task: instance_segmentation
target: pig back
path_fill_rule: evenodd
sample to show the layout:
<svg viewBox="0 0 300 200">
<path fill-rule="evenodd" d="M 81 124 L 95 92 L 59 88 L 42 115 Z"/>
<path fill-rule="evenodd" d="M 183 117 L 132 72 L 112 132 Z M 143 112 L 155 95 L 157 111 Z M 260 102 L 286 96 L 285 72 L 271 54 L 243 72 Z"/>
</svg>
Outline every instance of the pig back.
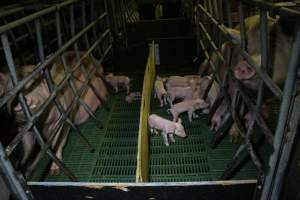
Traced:
<svg viewBox="0 0 300 200">
<path fill-rule="evenodd" d="M 158 115 L 153 114 L 149 116 L 148 121 L 150 128 L 153 128 L 161 130 L 166 133 L 171 133 L 175 132 L 176 126 L 176 124 L 175 123 L 171 121 L 158 116 Z"/>
</svg>

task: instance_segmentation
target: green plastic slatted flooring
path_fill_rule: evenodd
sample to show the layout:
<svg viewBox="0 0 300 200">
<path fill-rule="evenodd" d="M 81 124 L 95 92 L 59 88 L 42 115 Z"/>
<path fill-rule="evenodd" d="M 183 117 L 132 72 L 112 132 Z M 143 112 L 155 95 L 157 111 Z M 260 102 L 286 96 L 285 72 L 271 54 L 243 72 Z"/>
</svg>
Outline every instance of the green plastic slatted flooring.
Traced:
<svg viewBox="0 0 300 200">
<path fill-rule="evenodd" d="M 128 105 L 124 100 L 125 92 L 111 96 L 107 103 L 111 109 L 108 113 L 103 107 L 96 112 L 96 117 L 104 123 L 105 129 L 99 130 L 95 125 L 94 121 L 90 120 L 80 127 L 82 132 L 95 148 L 95 152 L 91 153 L 87 149 L 79 140 L 78 136 L 71 133 L 64 152 L 64 162 L 80 181 L 91 182 L 135 182 L 136 162 L 140 101 Z M 220 143 L 216 149 L 211 149 L 208 145 L 212 137 L 207 125 L 207 120 L 206 115 L 194 120 L 192 123 L 188 122 L 187 114 L 183 114 L 182 117 L 188 138 L 184 139 L 175 136 L 176 143 L 171 143 L 170 147 L 166 147 L 163 142 L 161 135 L 156 136 L 155 134 L 150 136 L 150 182 L 171 182 L 194 181 L 213 181 L 218 179 L 238 148 L 239 144 L 231 144 L 227 137 Z M 70 181 L 64 175 L 54 176 L 48 175 L 45 169 L 47 163 L 43 161 L 31 180 L 38 181 Z M 253 164 L 248 161 L 244 167 L 232 179 L 252 179 L 256 178 L 256 171 Z M 166 118 L 171 119 L 166 107 L 160 108 L 156 99 L 152 99 L 152 112 Z M 141 91 L 142 87 L 142 74 L 134 78 L 133 91 Z"/>
<path fill-rule="evenodd" d="M 80 181 L 91 182 L 135 182 L 137 146 L 140 106 L 140 101 L 136 101 L 129 105 L 125 100 L 126 92 L 119 92 L 121 93 L 111 95 L 107 103 L 110 110 L 109 112 L 102 108 L 97 110 L 95 114 L 97 118 L 104 124 L 104 129 L 100 130 L 95 126 L 95 122 L 91 119 L 80 127 L 83 134 L 96 150 L 93 153 L 89 152 L 87 148 L 80 142 L 79 137 L 75 134 L 71 133 L 64 151 L 63 158 L 65 164 L 74 174 Z M 68 181 L 68 178 L 62 174 L 56 176 L 52 176 L 45 174 L 46 162 L 42 162 L 33 177 L 32 180 L 38 181 L 42 180 L 47 181 Z M 133 77 L 132 86 L 133 84 L 132 91 L 142 91 L 142 81 L 143 75 Z"/>
<path fill-rule="evenodd" d="M 226 137 L 216 149 L 211 149 L 209 145 L 212 135 L 207 126 L 207 120 L 205 115 L 197 119 L 194 119 L 192 123 L 188 122 L 187 114 L 182 114 L 181 116 L 188 137 L 185 139 L 175 136 L 176 143 L 170 143 L 169 147 L 165 146 L 161 135 L 151 135 L 150 160 L 150 176 L 151 182 L 163 182 L 200 181 L 210 181 L 217 180 L 222 173 L 225 167 L 229 162 L 233 156 L 238 146 L 239 145 L 230 143 Z M 236 179 L 255 178 L 256 174 L 254 166 L 250 162 L 233 178 Z M 152 112 L 168 119 L 172 120 L 172 116 L 167 113 L 167 107 L 160 108 L 156 99 L 154 99 L 152 105 Z"/>
</svg>

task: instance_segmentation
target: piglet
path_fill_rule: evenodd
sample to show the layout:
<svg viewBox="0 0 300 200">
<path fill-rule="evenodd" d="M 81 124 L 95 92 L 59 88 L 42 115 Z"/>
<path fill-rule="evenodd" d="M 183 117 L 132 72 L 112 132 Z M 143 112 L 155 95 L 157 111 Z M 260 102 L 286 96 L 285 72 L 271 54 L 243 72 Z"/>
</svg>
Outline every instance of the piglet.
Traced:
<svg viewBox="0 0 300 200">
<path fill-rule="evenodd" d="M 192 117 L 197 118 L 198 116 L 195 112 L 196 110 L 201 109 L 207 108 L 210 105 L 201 99 L 195 99 L 193 100 L 187 100 L 176 104 L 170 109 L 167 110 L 173 115 L 173 120 L 174 122 L 177 121 L 179 114 L 183 113 L 184 112 L 188 112 L 188 117 L 190 122 L 192 122 Z"/>
<path fill-rule="evenodd" d="M 185 77 L 176 76 L 172 76 L 170 77 L 169 77 L 166 83 L 166 87 L 167 91 L 174 87 L 189 87 L 189 86 L 194 88 L 196 85 L 195 81 L 193 79 L 189 79 Z"/>
<path fill-rule="evenodd" d="M 132 92 L 125 97 L 125 101 L 128 103 L 132 103 L 133 101 L 141 99 L 141 93 L 139 92 Z"/>
<path fill-rule="evenodd" d="M 186 134 L 180 118 L 179 118 L 178 122 L 173 122 L 169 120 L 163 118 L 155 114 L 151 114 L 148 118 L 148 123 L 151 134 L 152 132 L 158 133 L 158 130 L 161 131 L 162 137 L 163 135 L 164 142 L 167 147 L 169 146 L 169 141 L 168 137 L 170 138 L 171 142 L 175 143 L 174 135 L 173 134 L 177 135 L 177 136 L 185 138 L 186 136 Z"/>
<path fill-rule="evenodd" d="M 167 93 L 164 87 L 163 81 L 161 77 L 157 76 L 157 78 L 154 85 L 155 91 L 155 96 L 153 97 L 157 97 L 160 102 L 160 107 L 164 107 L 162 106 L 167 105 L 166 96 L 167 98 Z"/>
<path fill-rule="evenodd" d="M 105 76 L 105 80 L 114 88 L 117 93 L 118 91 L 120 86 L 123 87 L 125 87 L 127 91 L 127 94 L 129 94 L 130 86 L 130 81 L 131 81 L 129 77 L 121 75 L 117 76 L 115 76 L 111 73 Z"/>
<path fill-rule="evenodd" d="M 192 87 L 173 87 L 168 90 L 167 99 L 171 107 L 173 106 L 173 102 L 176 98 L 180 98 L 186 100 L 190 100 L 195 98 L 198 96 L 195 96 L 195 90 L 197 90 L 192 88 Z"/>
</svg>

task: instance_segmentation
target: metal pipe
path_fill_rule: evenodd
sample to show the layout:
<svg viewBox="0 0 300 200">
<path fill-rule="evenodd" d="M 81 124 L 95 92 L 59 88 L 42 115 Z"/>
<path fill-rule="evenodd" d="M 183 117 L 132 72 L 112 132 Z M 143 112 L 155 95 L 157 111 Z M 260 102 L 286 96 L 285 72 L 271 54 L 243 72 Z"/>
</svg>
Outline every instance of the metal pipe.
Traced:
<svg viewBox="0 0 300 200">
<path fill-rule="evenodd" d="M 1 107 L 6 103 L 14 96 L 19 92 L 20 92 L 23 87 L 29 82 L 36 77 L 50 64 L 61 54 L 65 51 L 77 40 L 95 25 L 96 22 L 104 18 L 107 14 L 108 13 L 104 13 L 88 25 L 88 26 L 78 33 L 61 47 L 59 50 L 45 59 L 45 62 L 41 63 L 38 64 L 32 72 L 32 73 L 19 82 L 19 84 L 15 86 L 13 90 L 12 90 L 6 95 L 2 98 L 0 100 L 0 107 Z"/>
<path fill-rule="evenodd" d="M 0 27 L 0 34 L 1 34 L 9 30 L 13 29 L 17 27 L 33 20 L 47 14 L 65 7 L 76 2 L 81 1 L 79 0 L 68 0 L 63 2 L 52 6 L 48 8 L 42 10 L 38 12 L 32 14 L 23 18 L 17 20 L 9 23 L 5 25 L 1 26 Z"/>
<path fill-rule="evenodd" d="M 290 63 L 288 68 L 287 79 L 285 82 L 283 98 L 281 104 L 279 117 L 274 140 L 274 151 L 270 158 L 269 163 L 270 169 L 266 177 L 262 194 L 261 199 L 275 199 L 275 200 L 279 198 L 279 189 L 277 185 L 274 185 L 275 176 L 279 166 L 278 166 L 283 145 L 284 131 L 285 133 L 290 106 L 291 101 L 297 73 L 299 67 L 299 63 L 300 57 L 299 58 L 300 46 L 300 31 L 297 31 L 296 38 L 293 47 Z M 276 190 L 273 191 L 271 190 L 276 186 Z"/>
<path fill-rule="evenodd" d="M 4 151 L 4 149 L 1 142 L 0 143 L 0 169 L 5 176 L 3 176 L 4 179 L 7 183 L 13 195 L 12 196 L 17 199 L 26 200 L 32 199 L 33 200 L 33 195 L 29 188 L 26 184 L 20 184 L 25 181 L 21 180 L 24 179 L 21 174 L 17 173 L 19 172 L 14 171 L 13 167 L 11 164 Z"/>
<path fill-rule="evenodd" d="M 16 74 L 15 66 L 12 55 L 11 50 L 9 46 L 9 42 L 6 33 L 2 33 L 1 36 L 2 46 L 3 44 L 6 60 L 8 65 L 12 80 L 14 86 L 18 84 L 18 80 Z M 74 175 L 69 171 L 68 170 L 64 164 L 56 157 L 52 151 L 53 150 L 48 149 L 47 153 L 54 161 L 65 173 L 70 179 L 75 181 L 76 179 Z M 32 115 L 24 95 L 21 90 L 19 95 L 19 99 L 23 111 L 28 120 L 28 121 L 32 121 L 31 116 Z M 43 147 L 45 143 L 37 127 L 34 124 L 33 129 L 33 131 L 37 139 L 37 140 L 41 147 Z"/>
<path fill-rule="evenodd" d="M 293 105 L 290 124 L 288 125 L 289 127 L 289 132 L 287 133 L 285 138 L 286 142 L 282 150 L 282 154 L 280 158 L 278 166 L 279 166 L 278 170 L 275 177 L 274 183 L 273 196 L 271 196 L 271 198 L 275 196 L 276 198 L 276 195 L 279 196 L 283 186 L 284 182 L 284 178 L 287 172 L 287 169 L 291 155 L 293 145 L 295 142 L 296 136 L 299 130 L 300 112 L 300 96 L 297 96 L 295 101 Z"/>
<path fill-rule="evenodd" d="M 277 98 L 281 100 L 282 98 L 282 93 L 281 89 L 277 86 L 267 74 L 263 73 L 262 72 L 259 65 L 255 62 L 249 54 L 241 48 L 239 47 L 239 43 L 236 39 L 231 36 L 224 25 L 220 24 L 204 9 L 202 5 L 198 4 L 198 6 L 207 17 L 212 21 L 227 38 L 230 41 L 235 45 L 237 49 L 247 62 L 254 68 L 256 72 L 264 82 L 267 86 L 273 93 Z"/>
</svg>

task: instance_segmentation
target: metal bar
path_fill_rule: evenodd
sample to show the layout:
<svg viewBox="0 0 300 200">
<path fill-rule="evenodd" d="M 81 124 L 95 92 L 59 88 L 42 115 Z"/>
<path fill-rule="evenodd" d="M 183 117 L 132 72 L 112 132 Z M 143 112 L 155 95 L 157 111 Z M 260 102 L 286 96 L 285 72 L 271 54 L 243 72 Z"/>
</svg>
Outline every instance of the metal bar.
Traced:
<svg viewBox="0 0 300 200">
<path fill-rule="evenodd" d="M 289 125 L 289 130 L 285 138 L 286 142 L 282 150 L 282 154 L 279 161 L 279 167 L 275 177 L 274 184 L 274 190 L 273 188 L 274 193 L 272 197 L 271 198 L 277 195 L 279 196 L 283 186 L 284 181 L 283 179 L 287 172 L 286 172 L 289 162 L 293 145 L 296 141 L 295 140 L 297 134 L 299 130 L 298 127 L 299 127 L 300 115 L 300 96 L 297 96 L 294 104 L 293 105 L 290 124 Z"/>
<path fill-rule="evenodd" d="M 267 74 L 261 72 L 260 66 L 254 61 L 248 53 L 241 48 L 239 46 L 239 42 L 231 36 L 224 25 L 218 23 L 205 9 L 202 5 L 198 4 L 198 8 L 200 8 L 203 13 L 218 27 L 221 32 L 224 33 L 228 40 L 232 42 L 236 47 L 247 62 L 255 69 L 257 73 L 264 82 L 268 88 L 272 91 L 275 96 L 281 100 L 282 98 L 282 93 L 281 89 L 277 86 Z"/>
<path fill-rule="evenodd" d="M 8 65 L 12 80 L 14 86 L 18 84 L 18 80 L 16 74 L 15 66 L 12 55 L 11 50 L 9 46 L 9 42 L 6 34 L 4 32 L 1 36 L 2 46 L 3 44 L 6 60 Z M 54 154 L 50 149 L 49 150 L 48 148 L 47 153 L 52 160 L 62 169 L 71 180 L 75 181 L 76 179 L 75 177 L 65 166 Z M 19 96 L 19 100 L 21 104 L 23 112 L 28 119 L 28 121 L 31 121 L 31 112 L 27 104 L 27 102 L 24 95 L 21 90 Z M 45 143 L 37 127 L 34 124 L 33 129 L 34 133 L 40 146 L 43 147 Z"/>
<path fill-rule="evenodd" d="M 241 44 L 241 49 L 245 50 L 247 53 L 248 51 L 247 37 L 246 33 L 245 22 L 244 9 L 243 2 L 240 1 L 239 4 L 239 8 L 240 24 L 240 28 Z"/>
<path fill-rule="evenodd" d="M 82 100 L 80 96 L 79 96 L 78 100 L 80 105 L 83 106 L 84 110 L 95 120 L 97 125 L 100 124 L 101 129 L 103 127 L 102 123 L 98 120 L 89 106 L 83 101 Z M 78 42 L 76 40 L 73 47 L 74 47 L 77 60 L 78 63 L 79 61 L 80 69 L 83 73 L 83 75 L 85 78 L 85 80 L 88 73 L 80 61 L 80 54 L 78 46 Z M 75 33 L 74 7 L 72 4 L 70 7 L 70 17 L 71 25 L 70 23 L 71 31 L 71 36 L 74 37 Z M 90 80 L 88 80 L 88 84 L 86 85 L 81 86 L 84 87 L 91 87 L 95 90 L 91 83 L 90 85 Z M 74 86 L 73 94 L 76 96 L 78 96 L 78 95 Z M 99 101 L 101 102 L 100 98 Z M 83 35 L 86 36 L 86 35 L 87 34 Z"/>
<path fill-rule="evenodd" d="M 261 9 L 265 9 L 276 13 L 281 16 L 286 16 L 291 17 L 293 16 L 298 17 L 300 16 L 300 12 L 299 11 L 288 8 L 280 7 L 276 6 L 276 4 L 267 2 L 266 1 L 256 0 L 241 0 L 241 1 L 250 5 L 257 6 L 261 8 Z"/>
<path fill-rule="evenodd" d="M 81 0 L 68 0 L 50 7 L 40 11 L 32 14 L 28 16 L 17 20 L 9 23 L 0 27 L 0 34 L 1 34 L 7 31 L 15 28 L 18 26 L 23 25 L 23 24 L 31 21 L 42 16 L 47 14 L 65 7 L 76 2 L 80 1 Z"/>
<path fill-rule="evenodd" d="M 230 28 L 233 27 L 231 16 L 231 2 L 229 1 L 224 1 L 225 3 L 225 8 L 227 19 L 228 28 L 229 26 Z"/>
<path fill-rule="evenodd" d="M 0 18 L 8 16 L 14 14 L 24 11 L 26 9 L 23 7 L 15 7 L 17 8 L 13 8 L 8 10 L 1 10 L 0 14 Z"/>
<path fill-rule="evenodd" d="M 96 22 L 104 18 L 107 14 L 108 13 L 104 13 L 92 22 L 85 28 L 77 34 L 67 42 L 57 51 L 53 54 L 46 58 L 44 63 L 39 63 L 33 71 L 33 72 L 26 77 L 22 80 L 15 86 L 13 90 L 9 91 L 7 95 L 0 99 L 0 107 L 1 107 L 6 103 L 14 96 L 30 81 L 40 74 L 45 68 L 47 66 L 53 62 L 57 57 L 65 51 L 79 38 L 83 35 L 94 26 Z"/>
<path fill-rule="evenodd" d="M 295 85 L 295 81 L 299 65 L 300 39 L 300 31 L 297 31 L 296 38 L 294 43 L 290 62 L 287 75 L 287 79 L 285 82 L 283 99 L 281 104 L 279 117 L 274 140 L 274 151 L 270 158 L 269 163 L 270 169 L 266 177 L 262 194 L 261 199 L 278 199 L 279 197 L 278 185 L 276 186 L 276 190 L 272 190 L 274 186 L 275 176 L 279 166 L 278 166 L 283 145 L 284 132 L 285 132 L 287 120 L 289 112 L 293 91 Z"/>
<path fill-rule="evenodd" d="M 25 200 L 34 199 L 32 194 L 29 188 L 26 184 L 22 184 L 22 182 L 25 182 L 23 177 L 22 176 L 22 175 L 15 171 L 14 171 L 13 167 L 10 162 L 4 151 L 4 149 L 1 142 L 0 143 L 0 169 L 5 176 L 3 176 L 4 179 L 9 187 L 11 192 L 12 192 L 14 198 L 19 199 Z"/>
<path fill-rule="evenodd" d="M 66 120 L 66 121 L 72 128 L 80 137 L 81 141 L 92 151 L 93 149 L 85 137 L 81 134 L 80 130 L 72 121 L 66 114 L 64 107 L 62 106 L 60 102 L 57 98 L 57 95 L 54 99 L 54 103 L 58 110 L 63 116 Z M 37 18 L 35 21 L 37 36 L 37 40 L 39 53 L 39 57 L 41 61 L 42 62 L 46 61 L 45 60 L 43 44 L 42 40 L 41 27 L 40 22 Z M 44 77 L 47 83 L 48 88 L 51 94 L 54 90 L 54 83 L 51 76 L 48 68 L 45 68 L 44 73 Z"/>
<path fill-rule="evenodd" d="M 43 113 L 43 112 L 49 104 L 53 101 L 57 94 L 57 91 L 61 90 L 67 83 L 71 77 L 71 74 L 68 74 L 64 80 L 54 89 L 48 98 L 41 107 L 39 111 L 32 115 L 32 121 L 29 122 L 26 126 L 22 132 L 18 133 L 18 134 L 13 140 L 6 148 L 6 151 L 7 155 L 10 155 L 15 148 L 19 143 L 21 139 L 30 129 L 37 120 Z M 108 29 L 102 36 L 102 37 L 98 39 L 100 41 L 96 41 L 93 45 L 87 52 L 90 53 L 103 39 L 108 33 Z M 75 66 L 73 70 L 72 68 L 71 73 L 73 73 L 77 70 L 79 66 Z M 102 61 L 107 54 L 108 53 L 105 53 L 101 59 Z M 58 36 L 58 41 L 61 42 L 61 36 Z M 59 27 L 60 21 L 58 24 L 58 29 L 60 29 L 60 25 Z"/>
</svg>

